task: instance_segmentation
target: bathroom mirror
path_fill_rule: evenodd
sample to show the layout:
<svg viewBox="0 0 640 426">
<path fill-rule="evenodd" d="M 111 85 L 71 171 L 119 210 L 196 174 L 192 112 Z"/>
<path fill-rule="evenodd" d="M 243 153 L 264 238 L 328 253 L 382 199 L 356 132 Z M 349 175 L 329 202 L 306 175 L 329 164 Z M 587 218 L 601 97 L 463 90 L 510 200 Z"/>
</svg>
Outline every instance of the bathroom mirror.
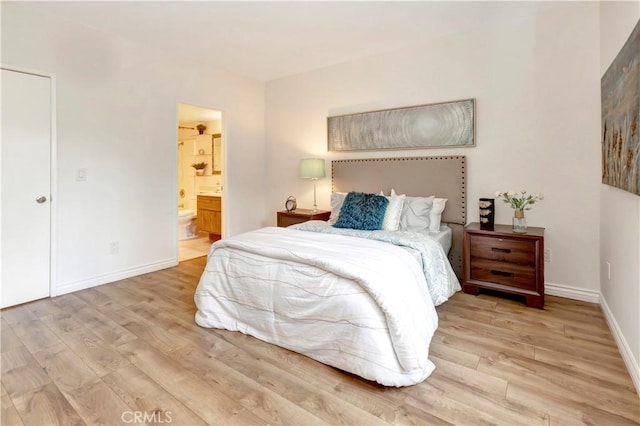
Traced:
<svg viewBox="0 0 640 426">
<path fill-rule="evenodd" d="M 222 173 L 222 165 L 221 167 L 222 159 L 222 136 L 219 132 L 215 134 L 212 134 L 212 174 L 216 175 Z"/>
</svg>

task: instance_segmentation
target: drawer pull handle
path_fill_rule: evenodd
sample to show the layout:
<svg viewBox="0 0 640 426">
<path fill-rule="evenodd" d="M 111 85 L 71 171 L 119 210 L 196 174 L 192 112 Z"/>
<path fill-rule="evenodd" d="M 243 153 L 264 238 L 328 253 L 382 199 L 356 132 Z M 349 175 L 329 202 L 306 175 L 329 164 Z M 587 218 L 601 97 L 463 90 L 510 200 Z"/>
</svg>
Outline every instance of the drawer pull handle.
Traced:
<svg viewBox="0 0 640 426">
<path fill-rule="evenodd" d="M 491 270 L 491 274 L 506 277 L 512 277 L 513 275 L 513 273 L 501 271 L 499 270 Z"/>
<path fill-rule="evenodd" d="M 490 249 L 495 252 L 511 253 L 511 249 L 499 248 L 494 248 L 496 247 Z"/>
</svg>

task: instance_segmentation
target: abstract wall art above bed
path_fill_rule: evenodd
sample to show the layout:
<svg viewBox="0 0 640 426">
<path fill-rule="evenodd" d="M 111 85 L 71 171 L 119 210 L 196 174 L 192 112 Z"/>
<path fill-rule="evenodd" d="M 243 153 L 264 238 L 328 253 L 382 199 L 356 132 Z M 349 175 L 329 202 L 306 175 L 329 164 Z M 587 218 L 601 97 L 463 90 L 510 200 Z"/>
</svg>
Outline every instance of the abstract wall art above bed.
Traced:
<svg viewBox="0 0 640 426">
<path fill-rule="evenodd" d="M 640 43 L 640 20 L 626 42 L 602 78 L 601 82 L 602 122 L 602 183 L 616 187 L 635 194 L 640 195 Z"/>
<path fill-rule="evenodd" d="M 458 101 L 400 108 L 329 117 L 327 121 L 328 131 L 328 151 L 348 151 L 455 147 L 475 146 L 475 98 Z"/>
</svg>

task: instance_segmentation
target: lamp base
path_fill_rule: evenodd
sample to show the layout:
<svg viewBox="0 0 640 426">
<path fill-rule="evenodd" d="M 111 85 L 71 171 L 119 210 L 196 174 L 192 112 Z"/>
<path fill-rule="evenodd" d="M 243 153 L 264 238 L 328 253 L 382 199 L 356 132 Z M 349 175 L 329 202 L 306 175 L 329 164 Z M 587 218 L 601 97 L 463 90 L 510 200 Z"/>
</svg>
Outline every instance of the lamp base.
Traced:
<svg viewBox="0 0 640 426">
<path fill-rule="evenodd" d="M 318 209 L 317 211 L 316 193 L 316 183 L 317 179 L 313 179 L 314 185 L 314 203 L 312 211 L 313 213 L 317 213 Z"/>
</svg>

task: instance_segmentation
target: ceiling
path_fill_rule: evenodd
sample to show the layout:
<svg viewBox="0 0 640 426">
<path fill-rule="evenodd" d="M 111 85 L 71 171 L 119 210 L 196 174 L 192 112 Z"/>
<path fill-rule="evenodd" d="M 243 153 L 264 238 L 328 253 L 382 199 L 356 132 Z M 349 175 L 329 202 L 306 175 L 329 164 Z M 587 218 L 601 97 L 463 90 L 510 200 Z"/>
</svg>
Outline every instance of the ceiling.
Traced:
<svg viewBox="0 0 640 426">
<path fill-rule="evenodd" d="M 247 2 L 243 1 L 229 2 L 199 1 L 192 2 L 166 1 L 99 2 L 87 1 L 51 2 L 28 2 L 29 7 L 35 7 L 86 25 L 166 52 L 172 55 L 206 63 L 257 80 L 266 81 L 364 57 L 422 42 L 454 32 L 466 31 L 477 26 L 516 20 L 534 14 L 539 3 L 531 2 L 434 1 L 410 2 L 388 1 L 319 2 L 309 1 Z"/>
</svg>

